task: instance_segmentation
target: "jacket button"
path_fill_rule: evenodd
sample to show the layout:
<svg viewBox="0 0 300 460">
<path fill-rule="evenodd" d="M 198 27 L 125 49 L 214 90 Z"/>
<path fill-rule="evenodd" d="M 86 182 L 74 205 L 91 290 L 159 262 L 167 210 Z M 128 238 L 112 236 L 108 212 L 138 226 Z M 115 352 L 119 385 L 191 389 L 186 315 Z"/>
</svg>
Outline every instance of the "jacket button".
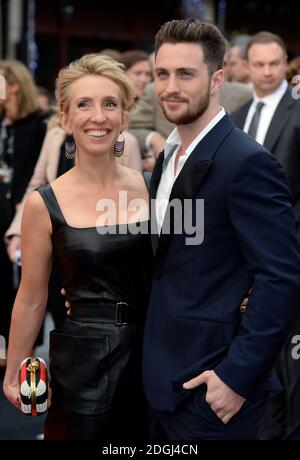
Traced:
<svg viewBox="0 0 300 460">
<path fill-rule="evenodd" d="M 5 199 L 10 199 L 12 195 L 11 191 L 8 191 L 5 196 L 7 198 Z"/>
</svg>

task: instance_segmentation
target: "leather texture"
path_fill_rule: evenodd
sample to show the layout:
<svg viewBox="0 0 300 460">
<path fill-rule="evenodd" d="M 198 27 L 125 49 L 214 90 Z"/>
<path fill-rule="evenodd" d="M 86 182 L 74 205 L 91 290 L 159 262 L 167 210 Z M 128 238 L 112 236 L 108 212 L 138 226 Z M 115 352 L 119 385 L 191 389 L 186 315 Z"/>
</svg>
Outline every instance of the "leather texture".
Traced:
<svg viewBox="0 0 300 460">
<path fill-rule="evenodd" d="M 47 185 L 38 189 L 49 211 L 53 229 L 52 236 L 54 250 L 68 298 L 74 310 L 74 318 L 68 318 L 61 329 L 52 331 L 50 335 L 50 364 L 52 395 L 52 403 L 46 423 L 44 439 L 99 439 L 104 438 L 121 439 L 126 435 L 129 439 L 140 438 L 143 430 L 143 399 L 141 377 L 141 346 L 143 326 L 151 280 L 151 244 L 148 234 L 133 234 L 120 230 L 123 225 L 118 226 L 115 234 L 98 234 L 95 228 L 74 228 L 67 224 L 51 187 Z M 136 313 L 136 322 L 130 313 L 130 323 L 121 325 L 107 319 L 109 308 L 113 311 L 117 302 L 126 302 Z"/>
</svg>

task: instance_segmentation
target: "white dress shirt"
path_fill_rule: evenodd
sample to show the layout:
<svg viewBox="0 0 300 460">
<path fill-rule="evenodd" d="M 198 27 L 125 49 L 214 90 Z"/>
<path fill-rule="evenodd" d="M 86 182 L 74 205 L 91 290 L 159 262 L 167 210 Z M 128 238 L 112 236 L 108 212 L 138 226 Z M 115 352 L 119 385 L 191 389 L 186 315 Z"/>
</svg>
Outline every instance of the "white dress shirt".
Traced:
<svg viewBox="0 0 300 460">
<path fill-rule="evenodd" d="M 175 161 L 178 150 L 181 146 L 181 140 L 177 128 L 173 130 L 167 139 L 164 148 L 164 155 L 163 170 L 157 192 L 155 205 L 157 225 L 158 225 L 159 234 L 162 227 L 165 214 L 168 204 L 170 195 L 175 181 L 182 169 L 185 163 L 197 145 L 208 133 L 225 115 L 225 111 L 222 106 L 219 112 L 191 143 L 183 154 L 179 157 L 177 165 L 176 174 L 175 174 L 174 169 Z"/>
<path fill-rule="evenodd" d="M 253 101 L 248 112 L 243 129 L 244 132 L 248 133 L 249 127 L 256 109 L 257 102 L 262 101 L 264 105 L 261 110 L 261 113 L 257 131 L 255 140 L 262 145 L 263 145 L 265 138 L 267 132 L 272 119 L 276 109 L 279 103 L 287 89 L 288 85 L 287 81 L 285 79 L 281 84 L 273 93 L 262 98 L 258 98 L 254 92 Z"/>
</svg>

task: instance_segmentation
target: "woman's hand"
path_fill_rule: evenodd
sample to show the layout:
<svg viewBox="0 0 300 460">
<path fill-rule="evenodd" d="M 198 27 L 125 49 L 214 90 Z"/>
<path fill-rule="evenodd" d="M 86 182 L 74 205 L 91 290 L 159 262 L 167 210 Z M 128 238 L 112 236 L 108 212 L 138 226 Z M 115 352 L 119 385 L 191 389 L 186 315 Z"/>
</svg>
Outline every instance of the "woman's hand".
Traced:
<svg viewBox="0 0 300 460">
<path fill-rule="evenodd" d="M 4 393 L 7 398 L 17 409 L 21 411 L 21 403 L 20 388 L 20 384 L 18 383 L 13 384 L 9 384 L 4 381 L 3 385 L 3 389 Z M 49 382 L 48 384 L 48 391 L 47 404 L 47 408 L 49 409 L 51 405 L 52 394 L 52 390 Z"/>
<path fill-rule="evenodd" d="M 65 302 L 65 306 L 67 309 L 67 315 L 70 317 L 72 315 L 71 306 L 70 302 L 66 300 Z M 67 294 L 66 295 L 66 291 L 63 287 L 61 290 L 61 294 L 65 297 Z"/>
<path fill-rule="evenodd" d="M 7 383 L 4 378 L 3 389 L 4 393 L 7 398 L 10 402 L 12 404 L 19 410 L 21 410 L 21 401 L 20 390 L 20 386 L 19 382 L 13 383 Z"/>
<path fill-rule="evenodd" d="M 7 252 L 10 259 L 13 264 L 17 263 L 16 255 L 17 251 L 19 251 L 21 247 L 21 240 L 20 236 L 16 236 L 11 237 L 7 246 Z"/>
<path fill-rule="evenodd" d="M 245 297 L 242 301 L 242 302 L 240 306 L 240 312 L 243 313 L 244 313 L 247 307 L 252 290 L 252 288 L 250 288 L 248 292 L 248 297 Z"/>
</svg>

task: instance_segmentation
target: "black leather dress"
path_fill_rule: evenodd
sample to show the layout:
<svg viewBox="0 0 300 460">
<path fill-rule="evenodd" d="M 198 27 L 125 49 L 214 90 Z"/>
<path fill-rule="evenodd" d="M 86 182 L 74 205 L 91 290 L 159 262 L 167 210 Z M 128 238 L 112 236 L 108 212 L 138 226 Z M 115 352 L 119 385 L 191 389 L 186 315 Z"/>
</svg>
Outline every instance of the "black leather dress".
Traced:
<svg viewBox="0 0 300 460">
<path fill-rule="evenodd" d="M 141 366 L 142 333 L 151 282 L 152 261 L 149 235 L 145 233 L 133 234 L 129 231 L 132 224 L 121 224 L 114 227 L 105 227 L 110 232 L 99 234 L 95 228 L 74 228 L 67 224 L 61 211 L 51 186 L 47 185 L 38 189 L 48 209 L 52 223 L 53 233 L 53 246 L 67 295 L 72 307 L 72 316 L 68 318 L 60 330 L 55 330 L 50 333 L 50 364 L 52 395 L 52 404 L 48 412 L 45 427 L 45 439 L 146 440 L 146 427 L 145 404 L 142 387 Z M 141 222 L 145 229 L 149 222 Z"/>
</svg>

